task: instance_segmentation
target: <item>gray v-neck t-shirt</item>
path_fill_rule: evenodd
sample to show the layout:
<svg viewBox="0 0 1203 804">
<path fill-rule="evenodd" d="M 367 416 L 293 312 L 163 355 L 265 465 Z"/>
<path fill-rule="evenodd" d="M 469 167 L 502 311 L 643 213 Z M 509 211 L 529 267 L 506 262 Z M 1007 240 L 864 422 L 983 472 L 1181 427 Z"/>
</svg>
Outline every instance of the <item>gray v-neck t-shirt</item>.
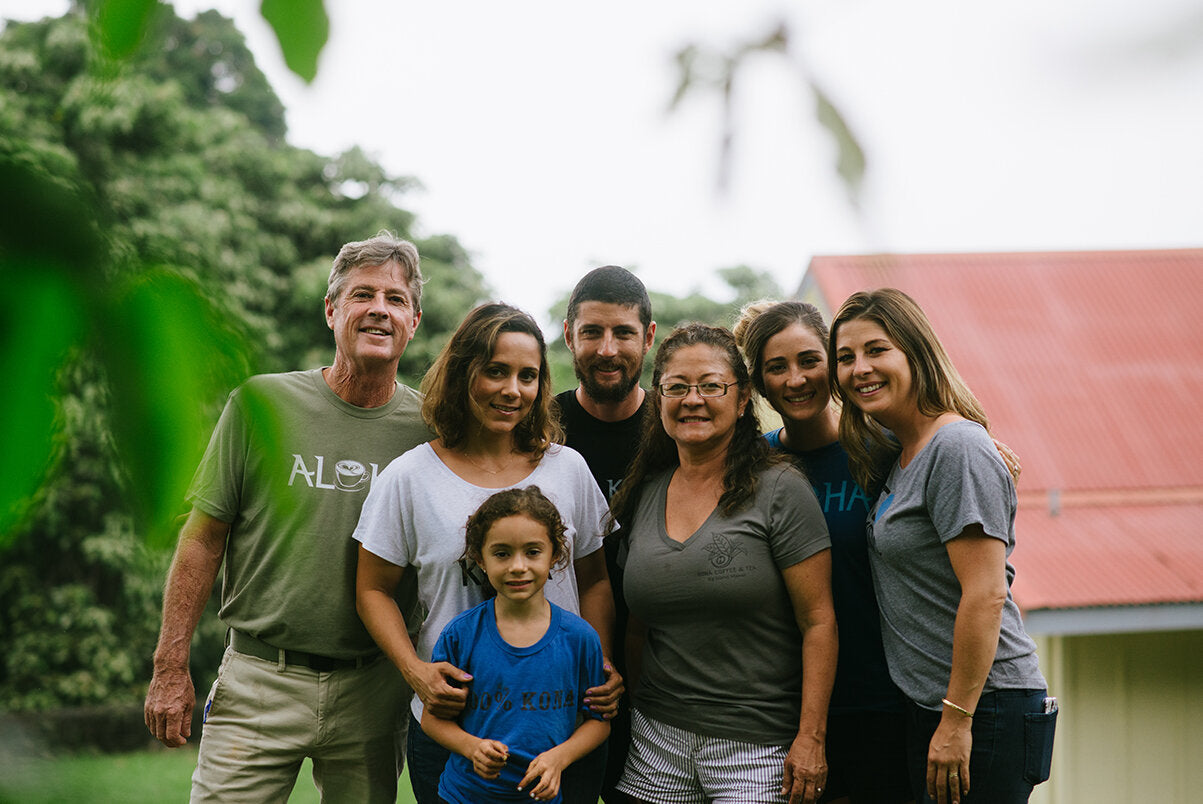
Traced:
<svg viewBox="0 0 1203 804">
<path fill-rule="evenodd" d="M 802 669 L 801 637 L 781 571 L 831 546 L 825 520 L 809 482 L 792 465 L 781 463 L 760 471 L 754 501 L 727 517 L 716 508 L 690 538 L 681 543 L 669 538 L 665 526 L 665 500 L 673 469 L 649 479 L 643 490 L 629 533 L 624 589 L 631 612 L 647 625 L 641 676 L 633 700 L 642 713 L 662 723 L 705 735 L 762 744 L 788 745 L 798 731 Z"/>
<path fill-rule="evenodd" d="M 896 461 L 870 514 L 868 531 L 869 555 L 882 618 L 883 642 L 892 679 L 913 702 L 930 709 L 939 709 L 947 691 L 952 664 L 954 624 L 962 590 L 947 553 L 946 543 L 960 536 L 966 527 L 980 524 L 986 536 L 1004 541 L 1008 560 L 1015 545 L 1016 492 L 1008 472 L 988 432 L 973 421 L 958 421 L 943 425 L 904 469 Z M 1005 689 L 1042 689 L 1047 686 L 1038 666 L 1035 643 L 1024 630 L 1020 612 L 1009 591 L 1016 571 L 1007 559 L 1005 569 L 1008 592 L 1003 611 L 997 652 L 983 692 Z"/>
</svg>

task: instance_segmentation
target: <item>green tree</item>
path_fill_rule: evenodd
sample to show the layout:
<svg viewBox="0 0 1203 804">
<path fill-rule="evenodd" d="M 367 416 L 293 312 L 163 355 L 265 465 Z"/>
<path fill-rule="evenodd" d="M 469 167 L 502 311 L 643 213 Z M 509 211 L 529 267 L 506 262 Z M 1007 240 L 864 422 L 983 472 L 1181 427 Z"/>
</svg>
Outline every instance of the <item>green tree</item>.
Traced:
<svg viewBox="0 0 1203 804">
<path fill-rule="evenodd" d="M 413 240 L 414 217 L 395 203 L 414 181 L 390 175 L 356 148 L 330 159 L 286 144 L 283 109 L 232 23 L 211 11 L 184 22 L 165 4 L 124 4 L 147 12 L 131 35 L 144 46 L 127 49 L 97 36 L 108 4 L 89 15 L 79 7 L 60 19 L 8 25 L 0 36 L 0 270 L 17 307 L 6 319 L 0 362 L 17 387 L 6 399 L 0 426 L 12 449 L 0 462 L 0 629 L 0 707 L 25 709 L 139 698 L 149 675 L 165 564 L 184 505 L 184 491 L 228 390 L 252 372 L 327 364 L 333 345 L 320 308 L 331 259 L 342 244 L 386 228 Z M 417 239 L 427 281 L 423 325 L 400 370 L 407 382 L 416 382 L 463 312 L 488 294 L 484 281 L 454 236 Z M 214 617 L 206 617 L 192 659 L 206 674 L 216 666 L 222 635 Z"/>
<path fill-rule="evenodd" d="M 284 109 L 263 73 L 257 67 L 241 33 L 216 11 L 204 11 L 188 22 L 172 14 L 158 14 L 156 31 L 149 35 L 151 39 L 162 43 L 162 49 L 139 51 L 133 64 L 140 65 L 146 75 L 157 82 L 173 81 L 179 85 L 189 106 L 200 109 L 206 106 L 223 106 L 243 115 L 261 132 L 276 142 L 282 142 L 285 136 Z"/>
</svg>

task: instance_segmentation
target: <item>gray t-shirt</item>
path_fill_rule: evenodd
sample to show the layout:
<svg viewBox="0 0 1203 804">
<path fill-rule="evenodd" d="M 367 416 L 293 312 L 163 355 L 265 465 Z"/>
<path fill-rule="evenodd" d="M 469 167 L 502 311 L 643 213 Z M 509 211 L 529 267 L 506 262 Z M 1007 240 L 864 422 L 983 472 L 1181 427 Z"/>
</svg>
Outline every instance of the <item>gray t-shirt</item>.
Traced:
<svg viewBox="0 0 1203 804">
<path fill-rule="evenodd" d="M 188 499 L 196 508 L 231 525 L 225 556 L 220 616 L 229 625 L 277 647 L 345 659 L 367 655 L 378 649 L 355 611 L 356 542 L 351 539 L 363 503 L 378 473 L 399 455 L 432 437 L 420 417 L 420 395 L 400 384 L 389 402 L 377 408 L 361 408 L 345 402 L 328 387 L 319 370 L 255 376 L 232 392 L 193 480 Z M 416 584 L 398 589 L 398 603 L 408 610 L 416 601 Z"/>
<path fill-rule="evenodd" d="M 883 642 L 892 679 L 913 702 L 930 709 L 939 709 L 947 691 L 952 663 L 954 623 L 961 596 L 960 586 L 947 553 L 946 543 L 959 536 L 967 526 L 980 523 L 986 536 L 1004 541 L 1008 558 L 1015 546 L 1016 489 L 987 431 L 974 421 L 957 421 L 944 425 L 904 469 L 896 462 L 869 519 L 870 559 L 882 617 Z M 983 691 L 1043 688 L 1047 685 L 1039 670 L 1035 644 L 1024 630 L 1020 613 L 1009 592 L 1015 570 L 1007 560 L 1005 567 L 1008 592 L 1003 611 L 998 649 Z"/>
<path fill-rule="evenodd" d="M 802 679 L 801 637 L 781 571 L 831 546 L 826 523 L 809 482 L 790 464 L 777 464 L 760 472 L 753 502 L 728 517 L 716 508 L 694 534 L 682 543 L 669 538 L 665 526 L 665 500 L 673 469 L 654 476 L 644 487 L 630 529 L 624 591 L 631 611 L 647 625 L 641 677 L 633 695 L 636 707 L 655 720 L 704 735 L 763 744 L 788 745 L 797 733 Z"/>
</svg>

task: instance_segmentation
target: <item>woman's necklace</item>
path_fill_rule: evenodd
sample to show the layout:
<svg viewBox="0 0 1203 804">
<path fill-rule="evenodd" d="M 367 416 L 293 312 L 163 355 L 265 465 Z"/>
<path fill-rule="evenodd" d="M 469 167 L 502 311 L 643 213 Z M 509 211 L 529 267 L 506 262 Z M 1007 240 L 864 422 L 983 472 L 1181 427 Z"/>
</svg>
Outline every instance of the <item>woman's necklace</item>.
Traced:
<svg viewBox="0 0 1203 804">
<path fill-rule="evenodd" d="M 473 466 L 486 473 L 495 476 L 503 473 L 510 468 L 513 462 L 515 452 L 511 450 L 504 465 L 496 469 L 491 469 L 479 463 L 475 460 L 465 451 L 461 451 L 460 455 Z"/>
</svg>

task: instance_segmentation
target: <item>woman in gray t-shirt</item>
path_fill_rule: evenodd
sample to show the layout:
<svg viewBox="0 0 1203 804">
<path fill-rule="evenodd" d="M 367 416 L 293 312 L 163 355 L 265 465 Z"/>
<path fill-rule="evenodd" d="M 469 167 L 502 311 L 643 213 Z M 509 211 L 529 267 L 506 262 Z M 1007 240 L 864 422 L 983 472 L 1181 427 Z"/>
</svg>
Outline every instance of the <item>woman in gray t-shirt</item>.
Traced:
<svg viewBox="0 0 1203 804">
<path fill-rule="evenodd" d="M 908 698 L 908 756 L 916 799 L 961 802 L 1026 802 L 1034 784 L 1047 779 L 1055 711 L 1046 714 L 1045 686 L 1031 638 L 1026 633 L 1009 588 L 1015 572 L 1007 560 L 1014 546 L 1016 490 L 987 430 L 987 419 L 975 397 L 960 378 L 919 306 L 900 290 L 886 289 L 852 295 L 832 321 L 829 351 L 834 356 L 832 384 L 843 401 L 839 435 L 849 452 L 852 471 L 862 486 L 881 492 L 869 518 L 869 554 L 882 617 L 883 642 L 891 676 Z M 880 456 L 901 446 L 901 455 L 883 466 Z"/>
<path fill-rule="evenodd" d="M 639 803 L 696 800 L 754 802 L 817 801 L 826 780 L 825 722 L 836 662 L 835 618 L 831 600 L 830 543 L 824 517 L 809 483 L 788 462 L 772 456 L 751 406 L 748 372 L 729 331 L 694 323 L 675 331 L 660 347 L 654 365 L 654 394 L 640 451 L 611 504 L 628 549 L 623 587 L 630 610 L 628 669 L 634 680 L 631 744 L 619 790 Z"/>
</svg>

